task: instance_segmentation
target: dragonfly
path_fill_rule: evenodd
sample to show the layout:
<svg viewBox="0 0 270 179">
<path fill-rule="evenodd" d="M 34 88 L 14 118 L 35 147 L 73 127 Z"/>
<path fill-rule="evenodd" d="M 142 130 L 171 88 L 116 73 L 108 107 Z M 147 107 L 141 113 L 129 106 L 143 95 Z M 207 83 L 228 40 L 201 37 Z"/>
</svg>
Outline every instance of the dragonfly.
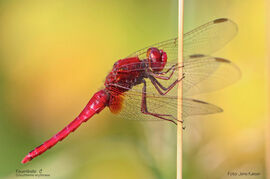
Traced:
<svg viewBox="0 0 270 179">
<path fill-rule="evenodd" d="M 103 89 L 95 93 L 83 110 L 76 118 L 63 129 L 51 138 L 27 154 L 21 163 L 26 163 L 43 153 L 67 137 L 70 133 L 75 131 L 81 124 L 87 121 L 94 115 L 99 113 L 106 107 L 119 118 L 135 120 L 147 120 L 168 121 L 177 124 L 177 121 L 184 122 L 177 119 L 177 103 L 178 99 L 177 92 L 178 84 L 182 82 L 183 94 L 182 103 L 183 107 L 182 114 L 183 119 L 191 116 L 211 114 L 222 112 L 222 109 L 212 104 L 199 100 L 191 98 L 191 96 L 220 89 L 232 84 L 240 78 L 240 71 L 238 67 L 229 60 L 222 58 L 209 56 L 227 44 L 237 33 L 237 25 L 232 20 L 225 18 L 219 18 L 211 21 L 188 32 L 183 35 L 183 63 L 178 64 L 178 37 L 154 44 L 137 51 L 118 61 L 114 64 L 112 70 L 106 77 Z M 179 79 L 180 71 L 183 77 Z"/>
</svg>

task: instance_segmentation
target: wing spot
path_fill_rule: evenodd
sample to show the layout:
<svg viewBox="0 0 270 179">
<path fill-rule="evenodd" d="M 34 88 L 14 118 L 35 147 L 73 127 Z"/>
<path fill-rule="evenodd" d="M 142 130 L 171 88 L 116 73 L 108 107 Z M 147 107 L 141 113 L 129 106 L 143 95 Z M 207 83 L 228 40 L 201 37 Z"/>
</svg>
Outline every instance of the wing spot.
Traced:
<svg viewBox="0 0 270 179">
<path fill-rule="evenodd" d="M 229 60 L 221 58 L 215 58 L 216 61 L 219 62 L 227 63 L 231 63 Z"/>
<path fill-rule="evenodd" d="M 190 55 L 190 58 L 200 58 L 206 56 L 202 54 L 193 54 L 195 55 Z"/>
<path fill-rule="evenodd" d="M 212 22 L 215 23 L 221 23 L 229 20 L 226 18 L 219 18 L 221 19 L 217 19 Z"/>
<path fill-rule="evenodd" d="M 209 104 L 206 102 L 194 99 L 192 99 L 192 101 L 204 104 Z"/>
</svg>

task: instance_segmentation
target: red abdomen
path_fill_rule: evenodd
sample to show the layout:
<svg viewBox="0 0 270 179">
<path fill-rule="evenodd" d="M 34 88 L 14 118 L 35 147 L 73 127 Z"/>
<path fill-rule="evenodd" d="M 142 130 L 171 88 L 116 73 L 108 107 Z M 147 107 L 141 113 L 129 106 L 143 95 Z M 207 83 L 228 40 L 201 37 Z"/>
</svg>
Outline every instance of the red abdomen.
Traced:
<svg viewBox="0 0 270 179">
<path fill-rule="evenodd" d="M 108 98 L 109 98 L 108 94 L 103 90 L 101 90 L 95 94 L 94 95 L 90 100 L 86 106 L 76 119 L 75 119 L 68 125 L 62 130 L 55 135 L 50 139 L 45 142 L 41 145 L 37 147 L 26 155 L 24 159 L 23 158 L 22 163 L 26 163 L 44 152 L 55 145 L 60 141 L 67 137 L 70 133 L 74 131 L 84 122 L 85 122 L 95 114 L 99 113 L 100 111 L 104 109 L 108 102 Z"/>
</svg>

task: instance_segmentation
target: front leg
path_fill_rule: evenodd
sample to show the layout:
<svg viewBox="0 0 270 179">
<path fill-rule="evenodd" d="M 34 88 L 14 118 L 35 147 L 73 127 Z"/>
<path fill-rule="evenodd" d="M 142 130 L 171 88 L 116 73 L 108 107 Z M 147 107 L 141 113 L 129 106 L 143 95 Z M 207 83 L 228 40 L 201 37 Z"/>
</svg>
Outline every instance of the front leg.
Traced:
<svg viewBox="0 0 270 179">
<path fill-rule="evenodd" d="M 172 66 L 165 72 L 160 72 L 154 73 L 152 72 L 148 73 L 156 78 L 164 80 L 168 80 L 171 79 L 171 78 L 176 70 L 177 68 L 181 68 L 184 66 L 180 66 L 176 67 L 178 65 L 176 64 Z M 172 70 L 171 74 L 168 76 L 162 76 L 168 73 L 170 71 Z"/>
<path fill-rule="evenodd" d="M 174 88 L 176 84 L 183 80 L 184 76 L 184 74 L 181 79 L 178 80 L 178 79 L 175 81 L 168 87 L 167 88 L 162 85 L 159 81 L 152 76 L 149 76 L 149 78 L 154 86 L 156 88 L 160 95 L 166 95 L 170 90 Z M 165 91 L 166 92 L 162 92 L 160 89 L 160 88 Z"/>
<path fill-rule="evenodd" d="M 163 72 L 158 72 L 155 74 L 161 75 L 165 75 L 166 74 L 173 69 L 175 69 L 175 67 L 179 64 L 175 64 L 171 66 L 167 71 Z"/>
<path fill-rule="evenodd" d="M 147 108 L 146 95 L 146 82 L 143 78 L 143 86 L 144 84 L 142 91 L 142 99 L 141 108 L 141 112 L 148 115 L 151 115 L 160 119 L 166 120 L 172 122 L 177 125 L 178 124 L 174 121 L 175 119 L 177 122 L 178 120 L 173 116 L 168 114 L 161 114 L 153 113 L 149 112 Z M 164 117 L 170 117 L 174 119 L 172 120 Z M 181 122 L 183 121 L 179 121 L 180 122 Z"/>
</svg>

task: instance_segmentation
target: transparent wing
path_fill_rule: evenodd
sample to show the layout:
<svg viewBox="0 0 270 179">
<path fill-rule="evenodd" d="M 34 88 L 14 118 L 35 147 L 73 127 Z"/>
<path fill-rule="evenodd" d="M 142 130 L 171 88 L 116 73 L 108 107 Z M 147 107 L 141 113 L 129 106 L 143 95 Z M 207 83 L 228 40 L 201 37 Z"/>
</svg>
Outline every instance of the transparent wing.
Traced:
<svg viewBox="0 0 270 179">
<path fill-rule="evenodd" d="M 219 107 L 215 105 L 199 100 L 195 99 L 183 98 L 183 111 L 182 115 L 184 119 L 191 116 L 201 115 L 205 115 L 219 113 L 224 111 Z"/>
<path fill-rule="evenodd" d="M 123 105 L 122 109 L 119 114 L 115 115 L 118 119 L 139 120 L 153 120 L 158 121 L 162 120 L 153 116 L 144 114 L 141 111 L 141 104 L 142 96 L 137 93 L 128 92 L 128 93 L 123 94 Z M 155 96 L 147 95 L 147 105 L 148 111 L 152 113 L 163 114 L 169 114 L 173 116 L 172 120 L 177 119 L 177 97 L 171 97 Z M 197 100 L 187 98 L 183 98 L 183 112 L 182 114 L 184 119 L 191 116 L 198 115 L 204 115 L 217 113 L 222 112 L 222 109 L 212 104 Z"/>
<path fill-rule="evenodd" d="M 228 19 L 222 18 L 221 19 L 217 19 L 213 21 L 211 21 L 189 32 L 184 34 L 183 45 L 184 49 L 184 57 L 189 56 L 193 54 L 205 54 L 209 55 L 215 52 L 226 45 L 230 40 L 234 38 L 237 33 L 238 29 L 236 23 Z"/>
<path fill-rule="evenodd" d="M 238 67 L 230 61 L 222 58 L 195 55 L 190 57 L 186 63 L 184 60 L 184 65 L 183 72 L 185 77 L 183 81 L 183 93 L 184 97 L 218 90 L 230 85 L 240 79 L 241 73 Z"/>
<path fill-rule="evenodd" d="M 209 55 L 215 52 L 227 44 L 237 33 L 237 24 L 232 21 L 228 19 L 222 18 L 220 19 L 216 19 L 198 27 L 191 31 L 184 34 L 183 39 L 183 48 L 184 58 L 194 54 L 205 54 Z M 129 55 L 128 57 L 138 56 L 141 59 L 145 59 L 146 55 L 147 49 L 151 47 L 155 47 L 163 50 L 167 53 L 168 57 L 168 61 L 173 61 L 173 60 L 177 61 L 178 41 L 178 37 L 158 43 L 154 44 L 139 50 Z"/>
</svg>

